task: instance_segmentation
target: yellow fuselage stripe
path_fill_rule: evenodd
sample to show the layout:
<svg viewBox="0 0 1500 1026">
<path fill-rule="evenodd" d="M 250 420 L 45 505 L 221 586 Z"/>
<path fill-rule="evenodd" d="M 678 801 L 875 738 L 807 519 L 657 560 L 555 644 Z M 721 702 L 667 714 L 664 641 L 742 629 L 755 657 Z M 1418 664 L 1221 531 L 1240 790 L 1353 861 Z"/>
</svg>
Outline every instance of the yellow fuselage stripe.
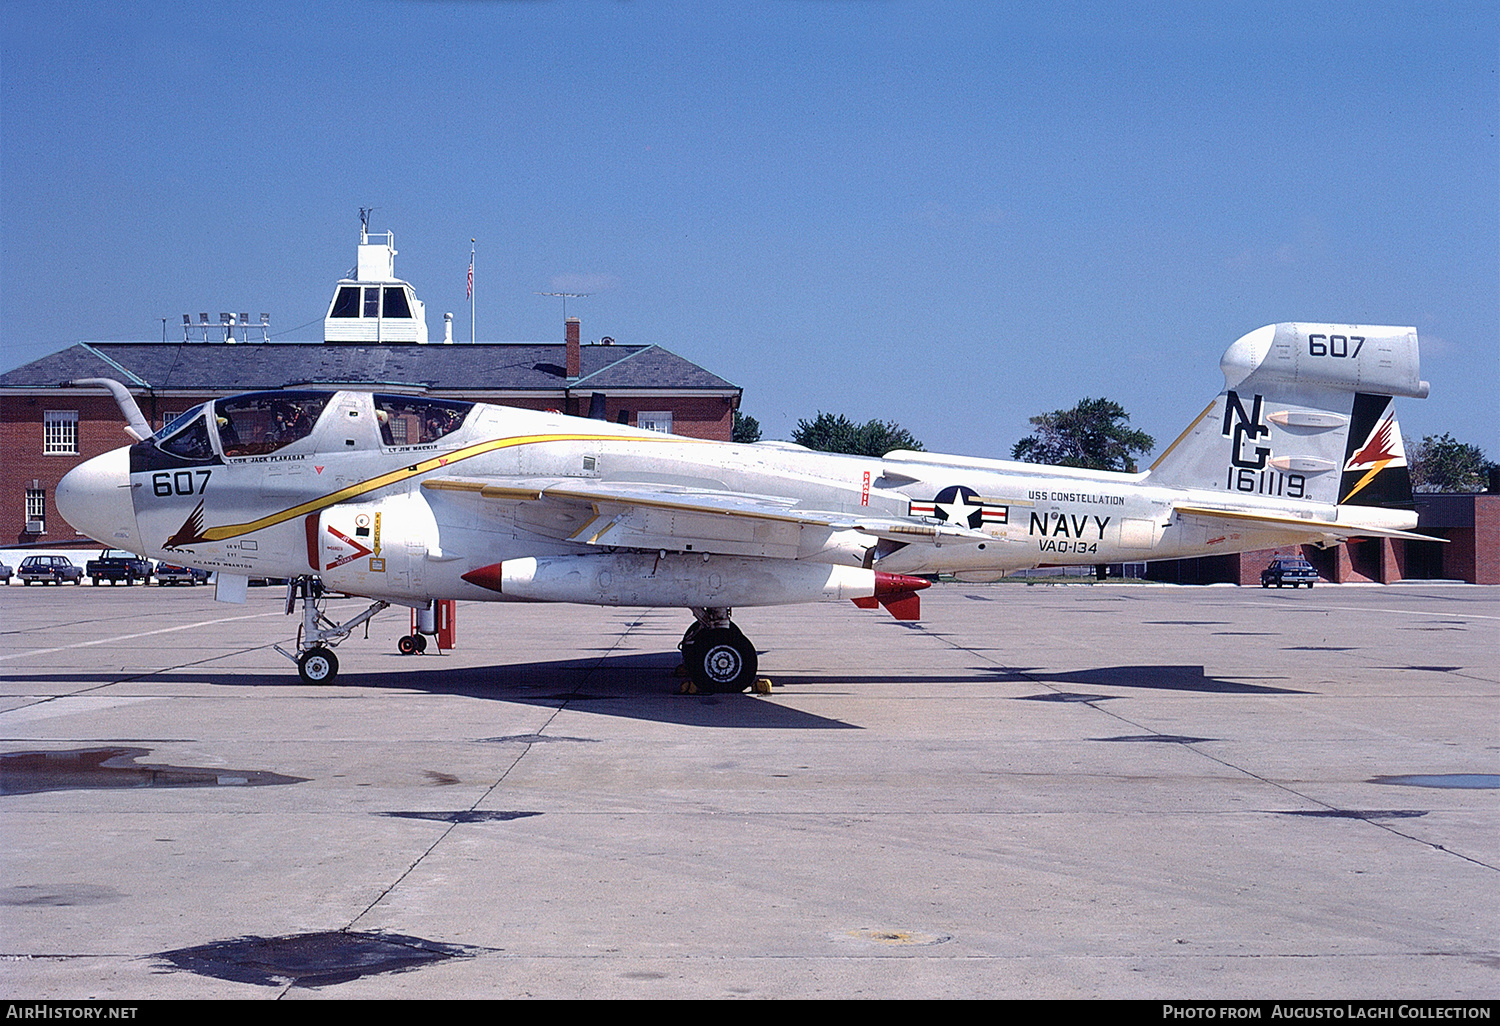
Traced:
<svg viewBox="0 0 1500 1026">
<path fill-rule="evenodd" d="M 662 435 L 661 439 L 591 434 L 549 434 L 516 436 L 491 440 L 455 450 L 357 483 L 320 497 L 247 523 L 224 525 L 206 529 L 200 537 L 205 541 L 220 541 L 267 528 L 320 510 L 460 461 L 501 449 L 525 445 L 565 441 L 632 442 L 666 442 L 693 443 L 707 440 Z"/>
</svg>

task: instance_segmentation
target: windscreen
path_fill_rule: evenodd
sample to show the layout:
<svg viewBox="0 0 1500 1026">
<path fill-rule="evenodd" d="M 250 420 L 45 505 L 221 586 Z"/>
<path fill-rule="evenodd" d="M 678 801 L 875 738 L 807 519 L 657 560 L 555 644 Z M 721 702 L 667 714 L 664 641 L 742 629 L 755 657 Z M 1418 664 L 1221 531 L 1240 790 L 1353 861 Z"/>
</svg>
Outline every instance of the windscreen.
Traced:
<svg viewBox="0 0 1500 1026">
<path fill-rule="evenodd" d="M 211 459 L 215 455 L 206 425 L 206 419 L 199 408 L 175 419 L 163 432 L 167 436 L 157 445 L 162 451 L 184 459 L 195 460 Z M 184 426 L 180 426 L 185 421 L 190 421 Z"/>
</svg>

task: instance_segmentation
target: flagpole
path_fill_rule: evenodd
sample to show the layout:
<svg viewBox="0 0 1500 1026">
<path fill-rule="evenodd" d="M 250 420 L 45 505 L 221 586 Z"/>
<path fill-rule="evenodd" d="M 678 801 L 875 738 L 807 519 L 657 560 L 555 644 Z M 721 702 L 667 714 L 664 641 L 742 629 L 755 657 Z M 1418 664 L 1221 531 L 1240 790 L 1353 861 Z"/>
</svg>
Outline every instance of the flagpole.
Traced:
<svg viewBox="0 0 1500 1026">
<path fill-rule="evenodd" d="M 475 239 L 471 239 L 471 260 L 468 275 L 468 290 L 471 307 L 471 344 L 475 343 L 475 306 L 473 282 L 475 251 Z"/>
</svg>

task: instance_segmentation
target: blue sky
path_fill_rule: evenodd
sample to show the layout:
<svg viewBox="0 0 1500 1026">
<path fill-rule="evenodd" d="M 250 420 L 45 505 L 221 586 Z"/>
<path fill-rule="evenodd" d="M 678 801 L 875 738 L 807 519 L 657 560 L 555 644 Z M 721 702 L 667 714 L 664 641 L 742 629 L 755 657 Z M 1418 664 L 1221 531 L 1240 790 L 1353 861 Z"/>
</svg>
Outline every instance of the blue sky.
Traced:
<svg viewBox="0 0 1500 1026">
<path fill-rule="evenodd" d="M 317 339 L 333 283 L 353 265 L 360 206 L 375 206 L 371 230 L 396 232 L 398 273 L 416 285 L 435 337 L 452 310 L 459 339 L 470 337 L 463 276 L 476 238 L 477 337 L 483 342 L 561 339 L 561 305 L 535 291 L 592 292 L 569 305 L 586 338 L 662 344 L 745 388 L 744 407 L 775 438 L 821 410 L 898 420 L 934 450 L 1002 456 L 1029 430 L 1028 416 L 1104 394 L 1165 445 L 1222 385 L 1217 358 L 1239 334 L 1282 319 L 1416 325 L 1433 397 L 1399 404 L 1408 437 L 1449 432 L 1500 459 L 1500 18 L 1493 3 L 1266 3 L 662 2 L 459 2 L 54 3 L 8 0 L 0 9 L 0 359 L 7 369 L 80 340 L 131 340 L 179 337 L 182 312 L 267 311 L 284 339 Z"/>
</svg>

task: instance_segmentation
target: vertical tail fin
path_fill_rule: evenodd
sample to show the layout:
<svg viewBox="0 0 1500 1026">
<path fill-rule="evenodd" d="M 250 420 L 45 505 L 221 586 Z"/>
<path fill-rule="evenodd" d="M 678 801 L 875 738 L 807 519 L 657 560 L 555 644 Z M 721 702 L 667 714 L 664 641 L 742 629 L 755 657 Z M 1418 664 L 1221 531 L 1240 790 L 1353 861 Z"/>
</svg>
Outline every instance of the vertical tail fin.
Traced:
<svg viewBox="0 0 1500 1026">
<path fill-rule="evenodd" d="M 1426 397 L 1428 385 L 1420 380 L 1417 334 L 1411 327 L 1284 323 L 1256 329 L 1231 345 L 1220 361 L 1227 387 L 1149 468 L 1152 484 L 1222 493 L 1225 498 L 1258 498 L 1324 507 L 1326 513 L 1339 504 L 1411 506 L 1411 487 L 1399 428 L 1394 415 L 1393 396 Z"/>
</svg>

